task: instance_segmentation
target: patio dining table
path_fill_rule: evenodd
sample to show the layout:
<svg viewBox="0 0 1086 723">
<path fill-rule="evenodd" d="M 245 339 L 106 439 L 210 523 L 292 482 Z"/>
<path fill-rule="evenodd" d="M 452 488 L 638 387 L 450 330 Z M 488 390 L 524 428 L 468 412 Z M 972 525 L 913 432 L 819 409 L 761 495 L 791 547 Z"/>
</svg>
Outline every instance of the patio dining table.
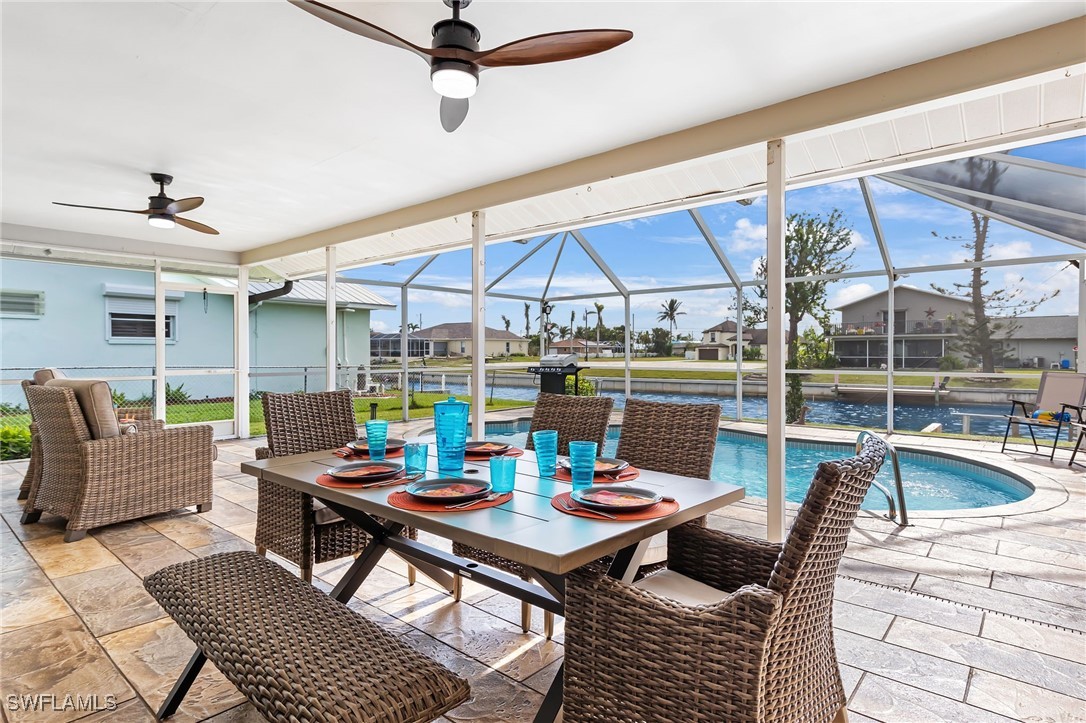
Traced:
<svg viewBox="0 0 1086 723">
<path fill-rule="evenodd" d="M 517 466 L 513 498 L 500 506 L 472 510 L 423 512 L 398 508 L 388 503 L 389 494 L 404 487 L 360 489 L 329 488 L 319 485 L 316 478 L 343 461 L 332 450 L 242 463 L 242 472 L 314 496 L 346 519 L 369 532 L 373 538 L 330 593 L 336 599 L 346 603 L 387 551 L 391 550 L 450 592 L 456 574 L 559 615 L 564 615 L 564 575 L 609 554 L 614 556 L 609 575 L 630 582 L 644 559 L 653 535 L 743 499 L 744 489 L 730 484 L 642 470 L 639 477 L 628 485 L 656 490 L 677 500 L 680 509 L 667 517 L 628 521 L 575 517 L 551 506 L 552 497 L 571 490 L 571 483 L 538 475 L 534 453 L 526 451 Z M 527 566 L 535 582 L 525 581 L 399 534 L 406 527 L 413 527 L 443 538 L 480 548 Z M 562 707 L 563 674 L 559 670 L 535 717 L 536 723 L 555 721 Z M 488 460 L 466 459 L 464 481 L 490 481 Z M 432 443 L 426 479 L 449 476 L 439 473 Z"/>
</svg>

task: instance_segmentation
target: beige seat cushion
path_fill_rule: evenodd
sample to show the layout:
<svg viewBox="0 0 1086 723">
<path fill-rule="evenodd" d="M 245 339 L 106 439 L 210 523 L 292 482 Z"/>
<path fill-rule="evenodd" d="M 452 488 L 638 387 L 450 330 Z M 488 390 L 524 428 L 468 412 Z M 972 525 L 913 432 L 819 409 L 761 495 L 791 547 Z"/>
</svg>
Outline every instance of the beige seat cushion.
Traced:
<svg viewBox="0 0 1086 723">
<path fill-rule="evenodd" d="M 58 369 L 52 368 L 45 368 L 37 370 L 33 374 L 33 382 L 37 385 L 45 385 L 49 380 L 65 378 L 65 374 Z"/>
<path fill-rule="evenodd" d="M 120 436 L 121 430 L 114 409 L 109 383 L 98 380 L 76 379 L 53 379 L 46 382 L 45 386 L 56 387 L 64 387 L 72 389 L 85 419 L 93 439 L 105 439 Z"/>
<path fill-rule="evenodd" d="M 687 605 L 710 605 L 718 603 L 726 598 L 729 594 L 676 572 L 669 570 L 664 570 L 634 583 L 634 587 L 648 591 L 665 598 Z"/>
<path fill-rule="evenodd" d="M 314 519 L 315 523 L 319 525 L 325 525 L 343 521 L 342 517 L 324 504 L 319 500 L 313 499 Z"/>
</svg>

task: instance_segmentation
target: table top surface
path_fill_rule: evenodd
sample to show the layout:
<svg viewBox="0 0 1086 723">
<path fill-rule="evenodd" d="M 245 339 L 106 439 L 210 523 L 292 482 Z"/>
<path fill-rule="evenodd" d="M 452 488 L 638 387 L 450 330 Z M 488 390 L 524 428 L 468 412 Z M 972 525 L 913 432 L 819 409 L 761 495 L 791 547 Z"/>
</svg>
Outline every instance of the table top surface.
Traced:
<svg viewBox="0 0 1086 723">
<path fill-rule="evenodd" d="M 326 451 L 242 463 L 242 472 L 306 493 L 323 500 L 359 510 L 485 550 L 549 573 L 562 574 L 675 526 L 742 499 L 745 489 L 730 484 L 642 470 L 637 480 L 613 485 L 616 490 L 624 486 L 647 488 L 676 499 L 681 508 L 670 516 L 647 520 L 616 521 L 578 517 L 560 511 L 551 506 L 551 497 L 572 490 L 571 483 L 539 476 L 534 455 L 530 450 L 518 459 L 514 496 L 510 501 L 496 507 L 459 511 L 420 512 L 395 508 L 386 501 L 391 493 L 405 489 L 401 486 L 365 490 L 329 488 L 318 485 L 315 479 L 332 467 L 348 462 Z M 465 465 L 465 481 L 489 481 L 489 460 L 467 458 Z M 438 473 L 435 444 L 430 444 L 426 480 L 449 476 Z M 388 460 L 402 465 L 402 458 Z"/>
</svg>

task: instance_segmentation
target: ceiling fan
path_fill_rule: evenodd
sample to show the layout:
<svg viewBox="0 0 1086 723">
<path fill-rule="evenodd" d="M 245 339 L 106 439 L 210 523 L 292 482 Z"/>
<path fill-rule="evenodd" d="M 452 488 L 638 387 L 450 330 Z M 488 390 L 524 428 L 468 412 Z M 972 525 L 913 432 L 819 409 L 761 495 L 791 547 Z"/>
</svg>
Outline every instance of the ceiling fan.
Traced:
<svg viewBox="0 0 1086 723">
<path fill-rule="evenodd" d="M 149 197 L 149 207 L 144 210 L 133 210 L 55 202 L 55 205 L 147 215 L 149 225 L 159 228 L 172 228 L 177 224 L 190 229 L 204 233 L 218 235 L 220 231 L 201 223 L 180 217 L 176 214 L 192 211 L 204 203 L 203 197 L 193 197 L 175 200 L 166 196 L 164 187 L 171 184 L 173 177 L 163 173 L 150 173 L 153 182 L 159 185 L 159 194 Z"/>
<path fill-rule="evenodd" d="M 440 122 L 447 132 L 453 132 L 461 125 L 468 111 L 468 99 L 476 92 L 480 72 L 489 68 L 532 65 L 586 57 L 611 49 L 631 39 L 634 34 L 627 30 L 594 29 L 547 33 L 517 40 L 490 50 L 479 50 L 480 33 L 474 25 L 460 19 L 460 13 L 472 0 L 443 0 L 452 10 L 452 19 L 438 21 L 433 27 L 431 48 L 416 45 L 386 30 L 315 0 L 288 0 L 293 4 L 319 18 L 357 35 L 415 53 L 430 64 L 432 86 L 441 95 Z"/>
</svg>

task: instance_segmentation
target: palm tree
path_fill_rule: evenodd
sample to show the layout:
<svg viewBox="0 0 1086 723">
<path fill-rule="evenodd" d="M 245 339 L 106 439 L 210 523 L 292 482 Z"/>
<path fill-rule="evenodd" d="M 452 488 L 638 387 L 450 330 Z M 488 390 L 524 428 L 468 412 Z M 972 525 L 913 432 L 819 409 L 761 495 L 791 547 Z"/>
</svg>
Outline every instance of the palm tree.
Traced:
<svg viewBox="0 0 1086 723">
<path fill-rule="evenodd" d="M 407 326 L 409 333 L 415 331 L 419 330 L 421 328 L 418 323 L 413 323 L 409 322 Z"/>
<path fill-rule="evenodd" d="M 559 336 L 563 339 L 568 339 L 572 333 L 569 326 L 558 326 L 558 332 Z"/>
<path fill-rule="evenodd" d="M 680 310 L 682 302 L 673 298 L 662 304 L 662 310 L 658 315 L 658 321 L 669 321 L 669 339 L 673 334 L 674 327 L 677 323 L 677 316 L 687 314 Z"/>
<path fill-rule="evenodd" d="M 525 328 L 525 337 L 527 338 L 531 336 L 531 324 L 530 309 L 531 311 L 530 303 L 525 302 L 524 306 Z"/>
<path fill-rule="evenodd" d="M 505 331 L 510 331 L 511 322 L 509 318 L 504 315 L 500 315 L 505 327 Z"/>
<path fill-rule="evenodd" d="M 602 322 L 602 312 L 604 308 L 604 305 L 598 302 L 594 302 L 596 312 L 597 324 L 597 329 L 601 329 L 605 327 Z"/>
</svg>

